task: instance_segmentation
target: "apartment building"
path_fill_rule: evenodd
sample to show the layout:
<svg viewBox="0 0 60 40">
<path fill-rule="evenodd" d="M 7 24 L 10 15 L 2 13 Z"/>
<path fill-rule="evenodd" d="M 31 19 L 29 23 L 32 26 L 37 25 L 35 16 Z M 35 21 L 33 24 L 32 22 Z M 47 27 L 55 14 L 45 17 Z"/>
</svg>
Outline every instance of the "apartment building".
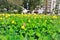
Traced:
<svg viewBox="0 0 60 40">
<path fill-rule="evenodd" d="M 56 6 L 56 0 L 47 0 L 47 11 L 53 12 L 53 10 Z"/>
</svg>

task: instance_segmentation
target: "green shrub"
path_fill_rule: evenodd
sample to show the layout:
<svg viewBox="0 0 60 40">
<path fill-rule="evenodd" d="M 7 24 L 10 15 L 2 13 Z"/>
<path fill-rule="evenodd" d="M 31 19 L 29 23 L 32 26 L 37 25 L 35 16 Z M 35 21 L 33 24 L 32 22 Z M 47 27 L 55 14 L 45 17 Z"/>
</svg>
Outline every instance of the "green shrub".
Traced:
<svg viewBox="0 0 60 40">
<path fill-rule="evenodd" d="M 60 16 L 54 15 L 45 15 L 41 14 L 43 15 L 33 14 L 0 14 L 0 40 L 60 40 Z"/>
</svg>

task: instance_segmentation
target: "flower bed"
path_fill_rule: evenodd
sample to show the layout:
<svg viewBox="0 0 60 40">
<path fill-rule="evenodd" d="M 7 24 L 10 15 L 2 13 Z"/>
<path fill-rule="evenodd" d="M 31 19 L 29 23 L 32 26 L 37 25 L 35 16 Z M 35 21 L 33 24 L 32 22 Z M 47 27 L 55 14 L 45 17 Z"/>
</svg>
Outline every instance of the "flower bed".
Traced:
<svg viewBox="0 0 60 40">
<path fill-rule="evenodd" d="M 54 15 L 45 15 L 41 14 L 43 15 L 35 14 L 0 14 L 0 40 L 60 40 L 60 16 Z"/>
</svg>

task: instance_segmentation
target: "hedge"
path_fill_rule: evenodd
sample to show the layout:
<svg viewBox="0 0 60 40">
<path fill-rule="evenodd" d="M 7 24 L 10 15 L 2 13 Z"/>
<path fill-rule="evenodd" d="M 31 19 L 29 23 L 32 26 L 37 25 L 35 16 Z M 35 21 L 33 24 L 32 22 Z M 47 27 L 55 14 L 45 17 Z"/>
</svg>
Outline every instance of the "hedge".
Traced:
<svg viewBox="0 0 60 40">
<path fill-rule="evenodd" d="M 43 15 L 35 14 L 0 14 L 0 40 L 60 40 L 60 16 L 56 15 L 47 15 L 41 14 Z"/>
</svg>

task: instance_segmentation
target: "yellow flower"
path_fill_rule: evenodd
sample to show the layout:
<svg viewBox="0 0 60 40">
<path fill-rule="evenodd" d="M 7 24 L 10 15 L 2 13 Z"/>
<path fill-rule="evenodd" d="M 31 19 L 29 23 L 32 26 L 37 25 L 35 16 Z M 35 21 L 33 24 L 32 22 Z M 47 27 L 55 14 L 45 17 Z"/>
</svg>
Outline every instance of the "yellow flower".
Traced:
<svg viewBox="0 0 60 40">
<path fill-rule="evenodd" d="M 10 16 L 10 14 L 6 14 L 5 18 L 6 16 L 6 18 Z"/>
<path fill-rule="evenodd" d="M 26 13 L 24 16 L 28 16 Z"/>
<path fill-rule="evenodd" d="M 10 16 L 10 14 L 6 14 L 9 16 Z"/>
<path fill-rule="evenodd" d="M 35 15 L 34 19 L 38 18 L 36 17 Z"/>
<path fill-rule="evenodd" d="M 36 15 L 38 14 L 33 14 Z"/>
<path fill-rule="evenodd" d="M 3 17 L 5 14 L 2 14 Z"/>
<path fill-rule="evenodd" d="M 4 16 L 7 18 L 9 16 Z"/>
<path fill-rule="evenodd" d="M 48 15 L 43 15 L 46 16 Z"/>
<path fill-rule="evenodd" d="M 29 18 L 28 22 L 31 22 Z"/>
<path fill-rule="evenodd" d="M 47 22 L 47 20 L 44 21 Z"/>
<path fill-rule="evenodd" d="M 42 18 L 42 16 L 39 16 L 39 18 Z"/>
<path fill-rule="evenodd" d="M 1 16 L 0 20 L 4 19 L 2 18 Z"/>
<path fill-rule="evenodd" d="M 53 20 L 50 20 L 50 22 L 53 22 Z"/>
<path fill-rule="evenodd" d="M 56 15 L 51 18 L 57 19 L 57 16 Z"/>
<path fill-rule="evenodd" d="M 21 26 L 22 29 L 25 29 L 25 26 Z"/>
<path fill-rule="evenodd" d="M 14 24 L 15 24 L 15 21 L 13 19 L 11 23 Z"/>
</svg>

